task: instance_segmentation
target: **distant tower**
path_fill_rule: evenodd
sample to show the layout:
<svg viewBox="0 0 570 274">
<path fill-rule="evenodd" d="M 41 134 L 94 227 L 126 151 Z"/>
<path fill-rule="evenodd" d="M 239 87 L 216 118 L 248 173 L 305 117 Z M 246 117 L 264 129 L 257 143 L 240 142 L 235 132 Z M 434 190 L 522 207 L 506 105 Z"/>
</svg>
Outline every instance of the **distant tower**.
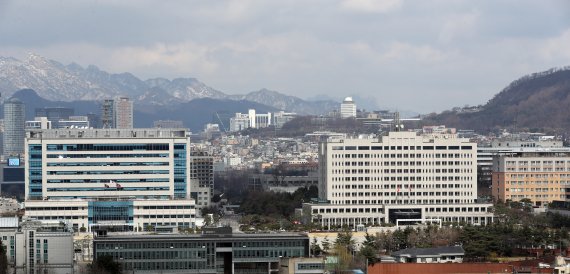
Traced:
<svg viewBox="0 0 570 274">
<path fill-rule="evenodd" d="M 119 97 L 115 102 L 115 107 L 114 111 L 115 117 L 114 124 L 115 128 L 129 129 L 133 129 L 133 102 L 127 97 Z"/>
<path fill-rule="evenodd" d="M 356 105 L 353 100 L 352 97 L 346 97 L 342 103 L 341 104 L 340 112 L 341 116 L 341 118 L 352 118 L 356 117 Z"/>
<path fill-rule="evenodd" d="M 102 104 L 101 109 L 101 127 L 104 128 L 114 128 L 114 110 L 115 112 L 114 105 L 114 100 L 110 99 L 105 99 Z"/>
<path fill-rule="evenodd" d="M 4 119 L 3 152 L 3 156 L 8 156 L 23 155 L 24 151 L 25 131 L 25 108 L 23 103 L 16 98 L 9 98 L 4 104 Z"/>
</svg>

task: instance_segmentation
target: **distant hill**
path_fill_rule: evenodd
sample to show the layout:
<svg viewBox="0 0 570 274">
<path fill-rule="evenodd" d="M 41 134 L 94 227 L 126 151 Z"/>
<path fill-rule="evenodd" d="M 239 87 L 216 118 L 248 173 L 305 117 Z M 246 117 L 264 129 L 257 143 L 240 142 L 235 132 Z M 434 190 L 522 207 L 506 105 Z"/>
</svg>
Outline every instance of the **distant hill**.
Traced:
<svg viewBox="0 0 570 274">
<path fill-rule="evenodd" d="M 247 112 L 247 109 L 253 108 L 261 112 L 272 112 L 277 110 L 276 108 L 245 100 L 238 100 L 200 98 L 187 102 L 169 106 L 162 106 L 160 105 L 143 107 L 135 104 L 134 113 L 134 121 L 135 127 L 152 127 L 153 121 L 158 120 L 179 120 L 183 121 L 185 127 L 189 128 L 194 131 L 198 131 L 203 129 L 204 124 L 215 122 L 219 123 L 221 120 L 215 120 L 214 117 L 220 117 L 225 126 L 229 127 L 229 119 L 227 115 L 220 115 L 214 116 L 216 112 L 232 115 L 237 112 Z M 52 101 L 41 98 L 34 90 L 29 89 L 26 89 L 15 92 L 13 96 L 19 99 L 25 104 L 26 120 L 32 120 L 35 114 L 35 109 L 43 107 L 67 107 L 75 109 L 75 115 L 84 115 L 90 113 L 100 114 L 100 105 L 98 101 L 73 101 L 69 102 L 61 101 Z M 0 106 L 0 113 L 4 113 L 3 112 Z"/>
<path fill-rule="evenodd" d="M 504 128 L 512 128 L 551 132 L 570 133 L 570 67 L 559 69 L 553 69 L 543 72 L 530 74 L 514 81 L 496 95 L 483 106 L 459 109 L 459 108 L 436 115 L 430 115 L 424 118 L 424 124 L 445 124 L 446 126 L 467 129 L 472 129 L 483 132 L 488 132 L 499 127 Z"/>
<path fill-rule="evenodd" d="M 32 54 L 25 60 L 20 60 L 10 57 L 0 57 L 0 91 L 3 98 L 10 98 L 17 90 L 32 89 L 42 98 L 53 101 L 71 102 L 78 101 L 97 101 L 118 96 L 129 96 L 137 105 L 146 106 L 170 106 L 186 103 L 196 99 L 207 98 L 238 101 L 245 100 L 270 106 L 276 109 L 301 114 L 322 114 L 338 108 L 339 102 L 323 100 L 312 102 L 295 97 L 264 89 L 243 95 L 230 95 L 212 88 L 195 78 L 180 78 L 172 79 L 158 78 L 142 80 L 129 73 L 111 74 L 89 64 L 86 69 L 75 63 L 64 65 L 56 61 L 50 60 L 38 55 Z"/>
</svg>

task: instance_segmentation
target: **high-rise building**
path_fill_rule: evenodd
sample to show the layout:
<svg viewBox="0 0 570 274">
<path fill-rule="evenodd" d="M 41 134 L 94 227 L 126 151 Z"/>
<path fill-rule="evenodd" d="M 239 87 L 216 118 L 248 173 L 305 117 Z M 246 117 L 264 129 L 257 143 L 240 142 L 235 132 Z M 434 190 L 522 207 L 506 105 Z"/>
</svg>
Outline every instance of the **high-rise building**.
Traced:
<svg viewBox="0 0 570 274">
<path fill-rule="evenodd" d="M 101 109 L 101 128 L 107 129 L 111 128 L 115 128 L 114 120 L 115 114 L 115 109 L 114 105 L 115 103 L 113 99 L 106 99 L 102 102 Z"/>
<path fill-rule="evenodd" d="M 191 195 L 194 200 L 196 200 L 196 207 L 199 209 L 210 206 L 210 202 L 213 195 L 214 187 L 214 181 L 213 158 L 208 152 L 196 149 L 192 149 L 190 157 L 190 165 Z"/>
<path fill-rule="evenodd" d="M 528 199 L 536 206 L 546 206 L 554 201 L 562 201 L 566 200 L 567 194 L 567 187 L 570 183 L 570 149 L 566 148 L 528 148 L 520 148 L 507 152 L 507 151 L 493 155 L 492 178 L 492 192 L 493 198 L 504 202 L 508 200 L 513 201 L 519 201 L 523 199 Z"/>
<path fill-rule="evenodd" d="M 51 122 L 52 126 L 52 128 L 60 128 L 59 121 L 62 120 L 68 120 L 70 116 L 74 116 L 74 109 L 72 108 L 58 107 L 47 107 L 43 108 L 36 108 L 35 111 L 35 117 L 47 117 L 47 119 Z"/>
<path fill-rule="evenodd" d="M 133 102 L 127 97 L 120 97 L 114 101 L 114 105 L 115 109 L 114 114 L 114 127 L 122 129 L 129 129 L 133 128 Z"/>
<path fill-rule="evenodd" d="M 186 130 L 148 129 L 54 129 L 48 130 L 28 131 L 26 141 L 25 181 L 26 215 L 41 220 L 48 219 L 64 219 L 72 223 L 76 230 L 83 228 L 89 232 L 94 227 L 111 226 L 119 230 L 141 230 L 151 226 L 158 229 L 172 227 L 193 227 L 195 223 L 195 202 L 190 197 L 189 171 L 190 167 L 190 140 Z"/>
<path fill-rule="evenodd" d="M 361 139 L 331 138 L 319 144 L 319 201 L 303 205 L 306 216 L 310 216 L 313 222 L 319 223 L 328 228 L 345 225 L 353 227 L 370 224 L 377 225 L 384 223 L 411 223 L 438 220 L 437 222 L 464 222 L 476 224 L 486 224 L 492 221 L 493 216 L 489 209 L 492 205 L 488 203 L 477 203 L 476 167 L 477 145 L 466 139 L 456 138 L 455 134 L 440 134 L 418 135 L 414 132 L 390 132 L 389 135 L 378 138 Z"/>
<path fill-rule="evenodd" d="M 342 103 L 341 102 L 340 112 L 341 118 L 352 118 L 356 117 L 356 105 L 352 97 L 346 97 Z"/>
<path fill-rule="evenodd" d="M 101 109 L 101 128 L 107 128 L 131 129 L 134 127 L 133 112 L 133 102 L 127 97 L 119 97 L 115 99 L 106 99 L 102 102 Z"/>
<path fill-rule="evenodd" d="M 14 97 L 7 100 L 4 104 L 4 119 L 3 152 L 3 156 L 12 156 L 23 155 L 24 151 L 25 131 L 25 105 L 18 99 Z"/>
</svg>

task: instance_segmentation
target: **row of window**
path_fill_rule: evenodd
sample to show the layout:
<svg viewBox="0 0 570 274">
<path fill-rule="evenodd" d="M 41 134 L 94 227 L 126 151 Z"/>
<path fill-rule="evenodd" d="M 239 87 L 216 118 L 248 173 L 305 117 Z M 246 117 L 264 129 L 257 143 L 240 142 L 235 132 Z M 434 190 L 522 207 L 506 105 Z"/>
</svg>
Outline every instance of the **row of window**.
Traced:
<svg viewBox="0 0 570 274">
<path fill-rule="evenodd" d="M 470 166 L 474 163 L 471 161 L 332 161 L 332 166 L 423 166 L 440 166 L 451 165 L 455 166 L 462 165 L 466 165 Z"/>
<path fill-rule="evenodd" d="M 413 169 L 358 169 L 354 168 L 352 169 L 332 169 L 331 172 L 333 174 L 391 174 L 389 173 L 395 174 L 418 173 L 470 173 L 474 171 L 471 169 Z"/>
<path fill-rule="evenodd" d="M 426 199 L 420 200 L 422 199 L 417 199 L 417 200 L 403 197 L 405 198 L 399 198 L 388 200 L 372 200 L 368 199 L 350 200 L 343 199 L 341 200 L 331 200 L 331 204 L 342 205 L 372 205 L 395 204 L 452 204 L 469 203 L 473 203 L 474 199 Z"/>
<path fill-rule="evenodd" d="M 313 214 L 322 214 L 329 213 L 333 214 L 338 213 L 384 213 L 383 209 L 379 208 L 321 208 L 317 209 L 313 208 L 312 211 Z M 487 212 L 487 207 L 430 207 L 425 209 L 426 212 Z"/>
<path fill-rule="evenodd" d="M 47 144 L 47 151 L 131 151 L 142 150 L 146 151 L 161 150 L 169 150 L 169 143 L 156 143 L 154 144 Z M 185 145 L 175 144 L 175 150 L 179 146 L 183 146 Z"/>
<path fill-rule="evenodd" d="M 332 150 L 435 150 L 470 150 L 474 147 L 465 145 L 466 146 L 332 146 Z"/>
<path fill-rule="evenodd" d="M 351 182 L 349 181 L 356 182 L 383 182 L 406 181 L 420 181 L 418 182 L 424 181 L 428 182 L 437 181 L 470 181 L 474 178 L 470 176 L 441 176 L 429 177 L 431 176 L 421 177 L 422 176 L 414 177 L 360 177 L 338 176 L 333 176 L 330 181 L 337 182 Z"/>
<path fill-rule="evenodd" d="M 63 166 L 70 167 L 95 166 L 169 166 L 169 162 L 68 162 L 64 163 L 58 162 L 48 162 L 47 165 L 49 167 L 59 167 Z"/>
<path fill-rule="evenodd" d="M 421 188 L 430 189 L 434 189 L 432 188 L 438 189 L 443 188 L 441 189 L 456 188 L 470 188 L 473 186 L 470 184 L 398 184 L 400 185 L 392 184 L 388 185 L 388 184 L 381 185 L 359 184 L 342 184 L 338 185 L 333 183 L 332 188 L 335 189 L 393 189 L 391 190 L 400 189 L 403 191 L 409 189 L 409 190 L 414 189 L 423 189 Z"/>
<path fill-rule="evenodd" d="M 164 205 L 160 205 L 156 206 L 135 206 L 134 208 L 138 210 L 142 209 L 147 210 L 161 210 L 166 209 L 170 210 L 175 209 L 193 209 L 196 207 L 193 205 L 174 205 L 170 206 Z M 26 211 L 59 211 L 74 210 L 72 211 L 81 210 L 85 210 L 88 208 L 84 207 L 28 207 L 27 206 Z"/>
<path fill-rule="evenodd" d="M 331 197 L 368 197 L 373 196 L 371 197 L 382 196 L 471 196 L 471 192 L 415 192 L 404 190 L 401 192 L 399 190 L 392 192 L 333 192 Z"/>
</svg>

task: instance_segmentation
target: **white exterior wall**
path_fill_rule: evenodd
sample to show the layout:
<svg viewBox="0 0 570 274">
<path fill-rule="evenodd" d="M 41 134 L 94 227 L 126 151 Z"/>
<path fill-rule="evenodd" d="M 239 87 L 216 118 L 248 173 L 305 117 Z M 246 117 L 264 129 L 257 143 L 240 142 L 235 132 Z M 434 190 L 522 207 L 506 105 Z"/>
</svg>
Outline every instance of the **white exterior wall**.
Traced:
<svg viewBox="0 0 570 274">
<path fill-rule="evenodd" d="M 329 200 L 331 204 L 440 204 L 473 203 L 477 197 L 476 180 L 476 158 L 477 144 L 469 142 L 465 139 L 452 138 L 448 135 L 430 139 L 418 136 L 413 132 L 392 132 L 387 136 L 383 136 L 380 142 L 376 139 L 344 139 L 321 144 L 319 155 L 320 173 L 319 183 L 323 190 L 319 198 Z M 382 147 L 382 150 L 358 150 L 358 147 Z M 434 147 L 430 150 L 424 150 L 423 146 Z M 346 147 L 356 147 L 356 150 L 346 150 Z M 460 149 L 449 149 L 449 147 L 459 147 Z M 435 149 L 438 147 L 445 147 L 445 149 Z"/>
<path fill-rule="evenodd" d="M 249 127 L 254 128 L 256 128 L 257 124 L 256 123 L 256 113 L 255 109 L 249 109 L 248 112 L 249 123 Z"/>
<path fill-rule="evenodd" d="M 178 223 L 190 223 L 189 226 L 194 228 L 196 214 L 195 201 L 190 199 L 188 200 L 133 200 L 133 228 L 145 228 L 144 223 L 177 223 L 173 226 L 178 226 Z M 40 220 L 63 220 L 68 222 L 77 229 L 85 228 L 87 232 L 91 231 L 88 219 L 89 210 L 88 209 L 88 200 L 72 200 L 64 201 L 51 200 L 47 201 L 26 201 L 26 216 L 32 218 Z M 145 206 L 156 207 L 163 207 L 162 209 L 145 209 Z M 191 208 L 179 208 L 184 206 L 188 206 Z M 175 219 L 171 215 L 176 215 Z M 170 207 L 165 209 L 164 207 Z"/>
<path fill-rule="evenodd" d="M 135 228 L 145 228 L 145 223 L 159 224 L 176 223 L 174 226 L 178 226 L 178 223 L 189 223 L 189 227 L 194 227 L 196 214 L 195 204 L 195 200 L 168 200 L 164 201 L 158 200 L 137 200 L 133 202 L 134 210 L 134 219 L 133 224 Z M 150 207 L 154 207 L 167 206 L 171 208 L 163 209 L 145 209 L 145 206 Z M 185 206 L 190 206 L 192 207 L 189 209 L 180 208 Z M 163 216 L 163 218 L 159 218 L 158 216 Z M 171 217 L 176 214 L 175 218 Z M 168 227 L 172 225 L 164 225 Z M 176 206 L 176 209 L 172 208 Z"/>
<path fill-rule="evenodd" d="M 187 144 L 186 170 L 189 171 L 189 142 L 187 138 L 144 138 L 138 139 L 118 138 L 79 139 L 75 138 L 45 139 L 27 139 L 26 148 L 26 154 L 28 154 L 28 144 L 42 144 L 42 190 L 44 199 L 77 197 L 126 196 L 174 196 L 174 144 Z M 131 144 L 133 143 L 154 144 L 169 143 L 170 150 L 134 151 L 47 151 L 47 144 Z M 110 162 L 133 162 L 137 163 L 156 162 L 164 162 L 169 164 L 162 166 L 69 166 L 64 167 L 58 166 L 47 166 L 53 163 L 72 163 L 79 162 L 83 163 Z M 167 154 L 169 157 L 144 157 L 98 158 L 69 158 L 70 155 L 83 155 L 85 154 L 94 155 L 117 154 Z M 132 187 L 148 187 L 148 190 L 129 191 L 125 190 L 118 191 L 110 181 L 122 180 L 120 179 L 165 179 L 167 182 L 146 182 L 120 183 L 123 188 Z M 49 180 L 93 179 L 108 180 L 109 188 L 105 188 L 105 183 L 48 183 Z M 47 189 L 68 188 L 89 187 L 98 189 L 98 191 L 51 191 Z M 93 170 L 106 172 L 119 171 L 133 171 L 133 174 L 101 174 L 93 175 L 88 173 Z M 86 174 L 60 175 L 53 175 L 49 173 L 59 171 L 82 171 Z M 145 170 L 161 170 L 167 174 L 136 174 L 136 172 Z M 29 175 L 27 171 L 25 175 L 26 189 L 26 197 L 29 197 Z M 155 190 L 159 187 L 168 187 L 168 190 Z M 29 170 L 29 161 L 25 161 L 26 170 Z M 59 156 L 55 158 L 47 158 L 50 154 Z M 189 187 L 187 187 L 187 197 L 189 194 Z"/>
<path fill-rule="evenodd" d="M 413 132 L 391 132 L 388 136 L 384 136 L 379 139 L 333 139 L 319 144 L 319 197 L 320 203 L 304 205 L 304 214 L 311 215 L 311 221 L 318 223 L 327 228 L 344 225 L 355 226 L 359 224 L 368 224 L 377 225 L 389 221 L 390 210 L 415 210 L 420 219 L 429 222 L 429 219 L 439 219 L 443 222 L 464 222 L 476 224 L 486 224 L 492 222 L 494 216 L 488 209 L 493 204 L 476 204 L 477 193 L 476 176 L 477 145 L 465 139 L 458 139 L 451 135 L 442 135 L 418 136 Z"/>
<path fill-rule="evenodd" d="M 345 101 L 341 104 L 340 115 L 341 113 L 341 118 L 349 118 L 356 117 L 356 106 L 354 102 L 350 101 Z"/>
</svg>

